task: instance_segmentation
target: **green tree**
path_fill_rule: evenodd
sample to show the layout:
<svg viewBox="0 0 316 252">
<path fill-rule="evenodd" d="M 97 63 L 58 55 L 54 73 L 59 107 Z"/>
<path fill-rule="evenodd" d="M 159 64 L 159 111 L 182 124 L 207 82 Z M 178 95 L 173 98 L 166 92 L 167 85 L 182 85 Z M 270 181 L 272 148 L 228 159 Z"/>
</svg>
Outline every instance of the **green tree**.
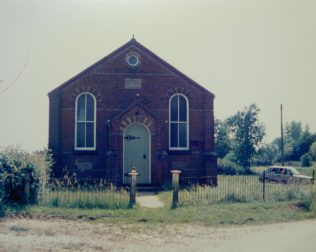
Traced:
<svg viewBox="0 0 316 252">
<path fill-rule="evenodd" d="M 215 122 L 215 150 L 217 153 L 219 158 L 221 158 L 225 157 L 231 149 L 231 146 L 229 136 L 229 128 L 226 122 L 227 121 L 222 121 L 218 119 L 216 119 Z"/>
<path fill-rule="evenodd" d="M 247 172 L 250 172 L 250 166 L 252 158 L 255 154 L 262 141 L 265 134 L 265 129 L 263 124 L 259 121 L 258 116 L 260 110 L 255 104 L 251 104 L 249 107 L 245 107 L 243 111 L 239 111 L 234 115 L 227 120 L 227 121 L 235 140 L 233 150 L 235 154 L 238 164 L 242 166 Z"/>
<path fill-rule="evenodd" d="M 264 144 L 258 148 L 254 161 L 256 165 L 271 165 L 275 163 L 277 161 L 278 157 L 278 153 L 279 149 L 277 145 L 276 144 L 272 142 L 273 143 L 265 144 Z"/>
<path fill-rule="evenodd" d="M 301 122 L 292 121 L 291 124 L 287 123 L 285 129 L 285 160 L 292 160 L 296 161 L 300 160 L 301 156 L 310 151 L 309 150 L 311 145 L 316 139 L 316 135 L 311 133 L 308 126 L 305 126 L 304 131 L 302 127 Z"/>
<path fill-rule="evenodd" d="M 301 163 L 302 168 L 303 167 L 307 167 L 311 166 L 312 162 L 312 158 L 309 152 L 308 152 L 304 154 L 303 154 L 300 159 Z"/>
<path fill-rule="evenodd" d="M 299 158 L 303 155 L 309 152 L 310 147 L 312 143 L 316 140 L 316 135 L 311 133 L 308 126 L 306 126 L 305 129 L 300 136 L 295 146 L 294 150 L 295 158 Z"/>
<path fill-rule="evenodd" d="M 314 161 L 315 159 L 316 161 L 316 141 L 312 143 L 309 150 L 310 154 Z"/>
</svg>

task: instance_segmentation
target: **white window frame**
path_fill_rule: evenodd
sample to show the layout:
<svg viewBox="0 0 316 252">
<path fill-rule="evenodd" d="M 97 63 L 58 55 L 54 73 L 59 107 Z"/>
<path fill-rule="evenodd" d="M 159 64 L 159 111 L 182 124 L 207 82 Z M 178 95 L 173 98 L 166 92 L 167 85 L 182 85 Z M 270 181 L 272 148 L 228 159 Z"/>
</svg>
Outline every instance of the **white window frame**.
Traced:
<svg viewBox="0 0 316 252">
<path fill-rule="evenodd" d="M 176 93 L 172 95 L 169 100 L 169 150 L 189 150 L 189 101 L 187 97 L 183 94 L 181 93 Z M 187 140 L 186 147 L 173 147 L 171 145 L 171 123 L 175 123 L 179 124 L 180 123 L 184 123 L 184 122 L 179 120 L 179 110 L 180 112 L 179 106 L 180 104 L 178 100 L 178 121 L 171 121 L 171 103 L 172 99 L 176 96 L 183 96 L 181 97 L 185 98 L 187 111 L 186 116 L 187 114 L 186 123 L 186 131 L 187 135 L 186 138 Z M 180 132 L 178 129 L 178 146 L 179 146 L 180 137 L 179 136 Z"/>
<path fill-rule="evenodd" d="M 82 92 L 84 93 L 80 93 L 76 98 L 75 107 L 75 150 L 96 150 L 96 101 L 95 97 L 92 93 L 86 92 Z M 77 120 L 78 100 L 81 95 L 89 95 L 93 98 L 94 102 L 94 116 L 93 121 L 79 121 Z M 77 124 L 78 122 L 85 123 L 85 127 L 86 127 L 86 123 L 93 123 L 94 132 L 93 147 L 78 147 L 77 144 Z M 86 100 L 85 98 L 85 113 L 87 113 Z M 86 135 L 85 136 L 85 146 L 86 144 Z M 86 130 L 85 129 L 85 134 L 86 134 Z"/>
<path fill-rule="evenodd" d="M 135 54 L 131 54 L 127 56 L 127 61 L 128 65 L 132 67 L 136 67 L 139 63 L 139 57 Z M 130 58 L 132 57 L 135 57 L 136 61 L 134 64 L 130 62 Z"/>
</svg>

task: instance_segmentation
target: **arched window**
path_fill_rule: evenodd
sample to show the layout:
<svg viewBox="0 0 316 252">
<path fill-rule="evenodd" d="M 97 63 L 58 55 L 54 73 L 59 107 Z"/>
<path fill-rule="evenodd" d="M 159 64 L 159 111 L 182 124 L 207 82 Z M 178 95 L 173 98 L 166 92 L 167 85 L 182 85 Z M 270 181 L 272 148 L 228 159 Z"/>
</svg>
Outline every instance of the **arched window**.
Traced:
<svg viewBox="0 0 316 252">
<path fill-rule="evenodd" d="M 77 97 L 76 102 L 76 107 L 75 130 L 75 149 L 80 150 L 95 150 L 96 148 L 95 140 L 96 138 L 96 102 L 95 98 L 92 94 L 88 93 L 82 93 Z"/>
<path fill-rule="evenodd" d="M 170 98 L 169 105 L 169 150 L 189 150 L 189 103 L 187 97 L 182 94 L 175 94 Z"/>
</svg>

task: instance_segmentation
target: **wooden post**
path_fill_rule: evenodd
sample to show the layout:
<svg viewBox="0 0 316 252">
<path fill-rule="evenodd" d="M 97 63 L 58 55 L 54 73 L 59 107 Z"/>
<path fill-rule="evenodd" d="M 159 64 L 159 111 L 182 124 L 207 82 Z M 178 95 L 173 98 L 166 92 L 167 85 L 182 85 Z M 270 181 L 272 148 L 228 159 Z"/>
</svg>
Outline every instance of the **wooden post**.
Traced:
<svg viewBox="0 0 316 252">
<path fill-rule="evenodd" d="M 280 107 L 281 115 L 281 165 L 284 166 L 284 137 L 283 122 L 283 107 L 281 103 Z"/>
<path fill-rule="evenodd" d="M 266 175 L 264 170 L 263 175 L 263 202 L 265 202 L 265 177 Z"/>
<path fill-rule="evenodd" d="M 30 181 L 31 179 L 30 174 L 28 171 L 25 175 L 25 179 L 24 192 L 24 199 L 26 204 L 30 203 L 29 202 L 30 196 Z"/>
<path fill-rule="evenodd" d="M 176 208 L 178 204 L 179 200 L 178 198 L 179 186 L 179 176 L 181 172 L 182 171 L 177 170 L 173 170 L 171 171 L 172 175 L 172 181 L 173 195 L 171 208 Z"/>
<path fill-rule="evenodd" d="M 130 199 L 129 206 L 133 208 L 136 202 L 136 189 L 137 175 L 138 175 L 137 171 L 135 167 L 133 167 L 131 171 L 127 174 L 130 176 Z"/>
</svg>

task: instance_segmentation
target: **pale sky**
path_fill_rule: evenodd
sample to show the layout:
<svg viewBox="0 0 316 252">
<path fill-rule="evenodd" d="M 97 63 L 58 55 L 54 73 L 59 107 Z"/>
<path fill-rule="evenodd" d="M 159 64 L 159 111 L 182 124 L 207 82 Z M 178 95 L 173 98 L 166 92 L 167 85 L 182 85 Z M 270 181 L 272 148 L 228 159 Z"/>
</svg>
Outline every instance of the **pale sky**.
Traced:
<svg viewBox="0 0 316 252">
<path fill-rule="evenodd" d="M 266 141 L 270 141 L 279 135 L 280 129 L 279 107 L 282 102 L 284 109 L 284 120 L 288 122 L 295 120 L 309 125 L 311 131 L 316 132 L 316 0 L 298 0 L 173 0 L 88 0 L 0 0 L 0 142 L 0 146 L 18 145 L 28 150 L 42 149 L 48 142 L 48 100 L 47 93 L 78 73 L 130 40 L 134 34 L 137 41 L 216 95 L 215 104 L 215 116 L 220 119 L 224 119 L 255 102 L 261 110 L 260 119 L 266 126 Z"/>
</svg>

